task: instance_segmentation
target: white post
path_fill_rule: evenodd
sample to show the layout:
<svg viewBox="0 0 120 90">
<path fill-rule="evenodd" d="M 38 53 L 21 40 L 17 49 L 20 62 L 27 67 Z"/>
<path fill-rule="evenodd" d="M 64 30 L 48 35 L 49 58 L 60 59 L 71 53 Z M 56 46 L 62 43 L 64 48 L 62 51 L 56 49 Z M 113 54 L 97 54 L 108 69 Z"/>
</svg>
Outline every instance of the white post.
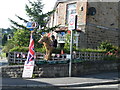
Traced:
<svg viewBox="0 0 120 90">
<path fill-rule="evenodd" d="M 73 45 L 73 30 L 71 30 L 71 36 L 70 49 L 70 56 L 69 69 L 69 77 L 71 77 L 71 73 L 72 65 L 72 57 Z"/>
<path fill-rule="evenodd" d="M 71 77 L 72 65 L 72 56 L 73 52 L 72 54 L 73 50 L 73 30 L 76 30 L 77 26 L 77 15 L 75 14 L 71 14 L 69 17 L 69 22 L 68 29 L 71 30 L 71 36 L 70 49 L 70 56 L 69 69 L 69 77 Z"/>
</svg>

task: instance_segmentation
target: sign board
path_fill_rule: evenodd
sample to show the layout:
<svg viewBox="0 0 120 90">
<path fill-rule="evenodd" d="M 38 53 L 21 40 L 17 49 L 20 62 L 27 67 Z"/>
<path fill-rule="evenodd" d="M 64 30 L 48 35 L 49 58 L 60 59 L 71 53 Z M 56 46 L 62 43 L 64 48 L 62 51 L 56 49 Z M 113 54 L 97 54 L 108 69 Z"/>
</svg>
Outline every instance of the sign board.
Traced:
<svg viewBox="0 0 120 90">
<path fill-rule="evenodd" d="M 34 61 L 29 61 L 29 64 L 28 61 L 25 61 L 23 72 L 22 77 L 25 78 L 31 78 L 33 73 L 34 65 Z"/>
<path fill-rule="evenodd" d="M 38 24 L 35 22 L 28 22 L 26 27 L 30 29 L 38 28 L 37 27 Z"/>
<path fill-rule="evenodd" d="M 69 54 L 67 54 L 66 57 L 67 59 L 71 59 L 71 55 Z"/>
<path fill-rule="evenodd" d="M 68 29 L 70 30 L 74 30 L 75 28 L 75 20 L 76 14 L 70 14 L 69 17 Z"/>
</svg>

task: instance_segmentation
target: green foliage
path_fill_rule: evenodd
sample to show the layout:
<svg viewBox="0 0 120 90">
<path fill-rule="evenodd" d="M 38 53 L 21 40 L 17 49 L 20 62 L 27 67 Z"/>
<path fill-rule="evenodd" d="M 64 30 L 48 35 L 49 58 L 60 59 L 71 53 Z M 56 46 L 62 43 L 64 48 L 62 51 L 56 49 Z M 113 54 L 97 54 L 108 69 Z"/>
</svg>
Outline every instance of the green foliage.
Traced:
<svg viewBox="0 0 120 90">
<path fill-rule="evenodd" d="M 21 47 L 17 46 L 15 47 L 11 49 L 10 48 L 10 52 L 28 52 L 29 50 L 29 48 L 27 47 Z M 35 52 L 45 53 L 45 48 L 41 47 L 42 48 L 35 48 Z"/>
<path fill-rule="evenodd" d="M 67 34 L 65 38 L 66 38 L 65 43 L 64 49 L 70 50 L 70 34 Z"/>
<path fill-rule="evenodd" d="M 45 53 L 45 48 L 43 47 L 39 48 L 35 48 L 35 52 Z"/>
<path fill-rule="evenodd" d="M 30 32 L 29 32 L 26 30 L 20 29 L 15 32 L 12 40 L 14 41 L 16 46 L 19 46 L 22 47 L 20 46 L 27 47 L 29 46 L 30 38 Z"/>
<path fill-rule="evenodd" d="M 118 60 L 119 58 L 114 55 L 109 55 L 107 56 L 106 56 L 102 59 L 105 60 Z"/>
<path fill-rule="evenodd" d="M 3 47 L 2 51 L 6 53 L 7 53 L 11 50 L 10 49 L 14 48 L 15 44 L 16 43 L 12 40 L 8 40 L 4 47 Z"/>
<path fill-rule="evenodd" d="M 102 42 L 98 48 L 101 49 L 106 49 L 106 51 L 112 51 L 116 49 L 112 44 L 106 41 L 104 42 Z"/>
<path fill-rule="evenodd" d="M 28 47 L 29 46 L 30 38 L 30 32 L 28 30 L 20 29 L 15 32 L 12 40 L 14 41 L 16 46 L 24 47 Z M 39 43 L 38 44 L 38 40 L 39 40 L 41 36 L 37 33 L 35 32 L 33 35 L 34 43 L 35 41 L 35 46 L 36 48 L 40 48 L 41 47 Z"/>
<path fill-rule="evenodd" d="M 13 38 L 6 43 L 3 49 L 4 52 L 8 52 L 13 50 L 13 51 L 18 49 L 18 51 L 21 51 L 23 49 L 24 52 L 24 49 L 22 47 L 29 47 L 29 42 L 30 42 L 30 32 L 26 30 L 22 29 L 17 30 L 16 32 L 14 32 L 14 35 Z M 34 35 L 35 47 L 38 48 L 40 47 L 40 44 L 38 43 L 38 41 L 40 37 L 38 35 Z M 19 49 L 20 46 L 21 48 Z M 12 50 L 9 49 L 12 49 Z M 26 52 L 26 49 L 25 52 Z M 13 49 L 12 48 L 13 48 Z M 22 48 L 22 49 L 21 48 Z"/>
<path fill-rule="evenodd" d="M 13 51 L 22 52 L 28 52 L 29 48 L 25 47 L 21 47 L 17 46 L 15 47 L 11 49 L 10 48 L 10 52 L 15 52 Z"/>
<path fill-rule="evenodd" d="M 0 48 L 4 48 L 3 47 L 0 43 Z"/>
<path fill-rule="evenodd" d="M 104 49 L 95 49 L 87 48 L 89 49 L 82 48 L 84 49 L 77 49 L 77 51 L 84 52 L 102 52 L 100 53 L 105 52 L 107 51 Z"/>
<path fill-rule="evenodd" d="M 34 74 L 32 74 L 32 78 L 36 78 L 36 75 Z"/>
<path fill-rule="evenodd" d="M 3 42 L 1 42 L 3 46 L 5 45 L 8 39 L 8 36 L 13 36 L 13 34 L 14 30 L 9 28 L 5 29 L 1 29 L 0 32 L 1 36 L 0 34 L 1 40 Z"/>
<path fill-rule="evenodd" d="M 70 52 L 70 39 L 71 35 L 69 34 L 67 34 L 66 37 L 64 49 L 66 51 L 67 49 L 67 52 Z M 74 43 L 73 45 L 73 50 L 77 51 L 76 50 L 76 47 Z M 75 40 L 75 37 L 73 37 L 73 40 Z"/>
<path fill-rule="evenodd" d="M 35 32 L 33 33 L 35 44 L 35 48 L 40 48 L 43 46 L 39 44 L 38 41 L 39 40 L 41 36 L 39 35 L 43 32 L 49 32 L 55 30 L 55 28 L 59 27 L 57 26 L 50 28 L 49 28 L 46 26 L 49 19 L 49 17 L 54 11 L 54 10 L 47 13 L 43 13 L 43 6 L 44 6 L 41 2 L 41 0 L 34 1 L 32 2 L 29 0 L 29 4 L 25 6 L 25 10 L 27 15 L 29 18 L 29 20 L 27 20 L 17 15 L 16 16 L 17 18 L 25 23 L 32 21 L 37 22 L 39 26 L 40 28 L 41 26 L 41 30 L 37 29 L 39 28 L 34 29 Z M 12 26 L 16 31 L 14 34 L 14 36 L 12 40 L 13 41 L 15 46 L 22 47 L 27 47 L 29 46 L 30 32 L 26 27 L 26 26 L 20 24 L 15 21 L 14 21 L 10 19 L 9 19 L 12 24 L 13 24 Z M 40 51 L 44 52 L 44 48 L 43 50 L 40 50 Z M 36 49 L 38 52 L 39 50 L 40 49 Z M 23 29 L 18 29 L 21 28 Z"/>
<path fill-rule="evenodd" d="M 7 34 L 3 34 L 2 37 L 2 45 L 4 46 L 6 44 L 7 40 Z"/>
<path fill-rule="evenodd" d="M 114 55 L 112 54 L 117 54 L 119 49 L 117 49 L 119 48 L 106 41 L 104 42 L 102 42 L 98 48 L 103 50 L 103 49 L 107 50 L 105 51 L 109 53 L 107 54 Z"/>
<path fill-rule="evenodd" d="M 11 19 L 8 20 L 14 25 L 11 25 L 11 26 L 14 30 L 18 30 L 20 28 L 27 30 L 26 26 L 22 25 Z"/>
<path fill-rule="evenodd" d="M 50 17 L 51 13 L 52 15 L 55 10 L 49 11 L 51 12 L 43 13 L 43 8 L 44 6 L 41 2 L 41 0 L 34 1 L 32 2 L 29 0 L 29 4 L 27 5 L 26 3 L 25 9 L 27 17 L 28 15 L 29 20 L 27 20 L 17 15 L 16 16 L 17 18 L 25 23 L 32 21 L 37 22 L 39 26 L 39 27 L 43 28 L 39 31 L 41 32 L 45 31 L 43 32 L 48 32 L 52 30 L 55 30 L 53 29 L 57 27 L 56 26 L 51 28 L 46 27 L 47 24 L 49 20 L 49 15 Z M 13 20 L 9 19 L 12 24 L 13 24 L 12 27 L 17 30 L 19 28 L 21 28 L 27 30 L 29 29 L 25 28 L 27 27 L 22 24 L 20 24 Z"/>
<path fill-rule="evenodd" d="M 42 10 L 44 5 L 41 3 L 41 0 L 37 0 L 39 1 L 35 1 L 33 2 L 29 1 L 29 7 L 27 4 L 25 7 L 26 12 L 28 16 L 29 18 L 30 16 L 31 21 L 39 22 L 38 23 L 42 29 L 43 26 L 44 27 L 46 27 L 46 24 L 47 22 L 45 18 L 49 16 L 47 14 L 43 14 Z"/>
<path fill-rule="evenodd" d="M 0 58 L 6 57 L 6 53 L 4 53 L 0 52 Z"/>
</svg>

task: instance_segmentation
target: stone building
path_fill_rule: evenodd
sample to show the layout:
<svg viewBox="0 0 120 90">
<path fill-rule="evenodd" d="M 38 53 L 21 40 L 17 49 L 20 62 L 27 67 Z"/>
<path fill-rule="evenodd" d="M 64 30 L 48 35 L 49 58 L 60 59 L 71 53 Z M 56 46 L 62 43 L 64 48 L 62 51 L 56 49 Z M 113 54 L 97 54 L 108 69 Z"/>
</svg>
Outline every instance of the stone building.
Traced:
<svg viewBox="0 0 120 90">
<path fill-rule="evenodd" d="M 59 28 L 55 30 L 57 33 L 59 39 L 59 34 L 63 34 L 61 37 L 62 38 L 67 33 L 68 27 L 69 15 L 72 14 L 76 14 L 77 16 L 77 29 L 75 34 L 76 36 L 76 42 L 75 42 L 79 48 L 97 48 L 102 41 L 107 41 L 111 43 L 116 46 L 120 46 L 118 42 L 119 38 L 120 26 L 120 18 L 119 13 L 120 3 L 118 2 L 102 2 L 102 0 L 96 0 L 99 2 L 91 2 L 87 0 L 58 0 L 55 5 L 54 9 L 56 10 L 52 16 L 51 15 L 50 20 L 48 24 L 49 28 L 50 27 L 61 24 L 60 25 L 60 28 Z M 64 39 L 63 41 L 62 43 L 64 43 Z M 58 42 L 60 43 L 62 42 Z M 63 33 L 64 31 L 64 34 Z"/>
</svg>

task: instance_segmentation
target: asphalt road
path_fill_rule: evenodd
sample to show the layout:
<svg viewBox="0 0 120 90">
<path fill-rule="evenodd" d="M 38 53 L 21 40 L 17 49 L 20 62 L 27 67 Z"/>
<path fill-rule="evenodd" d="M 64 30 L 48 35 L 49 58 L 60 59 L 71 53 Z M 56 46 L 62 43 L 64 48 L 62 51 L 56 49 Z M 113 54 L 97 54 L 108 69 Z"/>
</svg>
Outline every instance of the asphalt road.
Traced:
<svg viewBox="0 0 120 90">
<path fill-rule="evenodd" d="M 82 77 L 83 76 L 79 77 L 69 77 L 53 78 L 43 78 L 27 79 L 22 79 L 18 78 L 20 79 L 14 78 L 2 78 L 2 86 L 5 87 L 1 89 L 4 90 L 120 90 L 120 89 L 117 88 L 120 86 L 119 84 L 118 86 L 119 81 L 118 83 L 118 76 L 117 72 L 110 72 L 108 73 L 104 73 L 91 75 L 87 75 Z"/>
<path fill-rule="evenodd" d="M 30 88 L 32 87 L 28 88 L 21 88 L 23 87 L 19 88 L 14 88 L 10 87 L 12 88 L 6 88 L 8 87 L 1 89 L 4 90 L 120 90 L 120 88 L 118 84 L 111 84 L 109 85 L 97 85 L 93 86 L 81 87 L 77 86 L 79 87 L 40 87 Z"/>
<path fill-rule="evenodd" d="M 78 87 L 67 87 L 66 90 L 72 89 L 75 90 L 80 90 L 84 89 L 87 90 L 85 89 L 92 90 L 100 90 L 98 89 L 103 90 L 120 90 L 120 86 L 117 84 L 110 84 L 108 85 L 96 85 L 92 86 Z M 64 89 L 65 89 L 65 88 L 64 87 Z"/>
</svg>

